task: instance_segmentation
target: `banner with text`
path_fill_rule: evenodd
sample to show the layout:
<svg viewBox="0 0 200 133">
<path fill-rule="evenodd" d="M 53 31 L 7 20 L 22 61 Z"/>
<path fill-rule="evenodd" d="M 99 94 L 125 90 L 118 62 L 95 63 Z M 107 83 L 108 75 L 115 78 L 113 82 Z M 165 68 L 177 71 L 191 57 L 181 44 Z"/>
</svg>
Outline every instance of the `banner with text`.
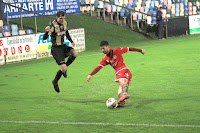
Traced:
<svg viewBox="0 0 200 133">
<path fill-rule="evenodd" d="M 9 62 L 13 62 L 18 61 L 31 59 L 36 58 L 36 53 L 35 38 L 35 34 L 31 35 L 28 35 L 12 37 L 8 37 L 7 40 L 6 45 L 4 45 L 4 47 L 6 58 L 6 63 Z"/>
<path fill-rule="evenodd" d="M 5 55 L 4 50 L 4 46 L 7 42 L 7 38 L 0 38 L 0 65 L 6 64 L 5 63 L 5 57 L 4 59 Z"/>
<path fill-rule="evenodd" d="M 80 5 L 79 0 L 1 0 L 4 2 L 12 5 L 18 7 L 28 10 L 33 12 L 38 13 L 42 15 L 49 16 L 55 15 L 57 12 L 58 11 L 62 10 L 63 11 L 67 14 L 80 13 Z M 2 3 L 2 11 L 6 20 L 7 16 L 7 12 L 8 14 L 8 18 L 11 19 L 15 19 L 20 18 L 20 9 L 7 5 L 6 5 Z M 30 17 L 34 17 L 34 14 L 22 10 L 22 17 L 25 18 Z"/>
</svg>

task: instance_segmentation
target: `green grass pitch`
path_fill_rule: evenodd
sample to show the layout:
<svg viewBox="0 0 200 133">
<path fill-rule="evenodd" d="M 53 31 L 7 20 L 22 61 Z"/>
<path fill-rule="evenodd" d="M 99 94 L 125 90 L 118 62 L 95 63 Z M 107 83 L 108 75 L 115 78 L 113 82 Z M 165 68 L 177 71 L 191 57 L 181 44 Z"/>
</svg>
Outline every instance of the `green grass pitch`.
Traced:
<svg viewBox="0 0 200 133">
<path fill-rule="evenodd" d="M 51 82 L 59 68 L 56 64 L 52 57 L 43 59 L 26 61 L 17 63 L 0 66 L 0 133 L 89 133 L 105 133 L 114 132 L 137 133 L 200 133 L 200 127 L 200 64 L 200 39 L 199 35 L 176 37 L 163 40 L 149 40 L 141 37 L 141 41 L 131 43 L 131 36 L 126 38 L 127 40 L 120 40 L 114 36 L 106 39 L 111 42 L 111 48 L 118 46 L 130 46 L 145 49 L 147 54 L 143 55 L 137 52 L 128 52 L 123 55 L 126 64 L 132 72 L 133 76 L 132 82 L 130 83 L 129 90 L 130 99 L 127 100 L 127 104 L 124 108 L 108 109 L 105 104 L 106 100 L 111 97 L 117 98 L 118 84 L 114 82 L 115 77 L 114 70 L 111 66 L 107 66 L 100 70 L 92 79 L 89 83 L 86 80 L 88 74 L 97 66 L 104 55 L 100 50 L 98 46 L 101 39 L 95 37 L 92 41 L 92 34 L 95 31 L 89 31 L 86 25 L 86 38 L 91 39 L 86 41 L 91 47 L 87 51 L 80 53 L 74 63 L 68 69 L 68 78 L 62 78 L 59 82 L 61 92 L 59 94 L 54 91 Z M 113 25 L 105 23 L 104 26 L 108 25 L 113 29 Z M 126 30 L 125 34 L 134 33 Z M 123 28 L 118 28 L 118 33 L 121 29 L 124 33 Z M 98 21 L 96 23 L 103 23 Z"/>
</svg>

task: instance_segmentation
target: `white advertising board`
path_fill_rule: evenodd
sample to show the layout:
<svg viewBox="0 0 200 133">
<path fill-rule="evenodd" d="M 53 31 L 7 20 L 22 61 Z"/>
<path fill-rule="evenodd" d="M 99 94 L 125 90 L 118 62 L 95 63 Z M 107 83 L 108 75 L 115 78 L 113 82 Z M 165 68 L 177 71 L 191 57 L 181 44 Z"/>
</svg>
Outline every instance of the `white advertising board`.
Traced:
<svg viewBox="0 0 200 133">
<path fill-rule="evenodd" d="M 5 38 L 0 38 L 0 65 L 6 64 L 5 63 L 5 55 L 4 46 L 7 42 L 7 39 Z"/>
<path fill-rule="evenodd" d="M 4 48 L 6 57 L 6 62 L 12 62 L 24 60 L 36 58 L 36 54 L 35 39 L 35 34 L 31 35 L 27 35 L 21 36 L 9 37 L 7 38 L 7 42 L 5 46 L 4 44 Z"/>
<path fill-rule="evenodd" d="M 200 15 L 192 15 L 194 16 L 189 16 L 189 26 L 190 34 L 195 34 L 200 33 Z"/>
</svg>

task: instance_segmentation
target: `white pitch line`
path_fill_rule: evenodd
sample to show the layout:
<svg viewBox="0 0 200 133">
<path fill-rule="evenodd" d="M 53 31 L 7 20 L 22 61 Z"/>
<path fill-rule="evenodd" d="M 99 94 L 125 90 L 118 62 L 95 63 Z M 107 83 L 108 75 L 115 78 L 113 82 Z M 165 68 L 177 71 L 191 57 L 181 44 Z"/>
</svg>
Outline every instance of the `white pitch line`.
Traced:
<svg viewBox="0 0 200 133">
<path fill-rule="evenodd" d="M 127 123 L 97 123 L 93 122 L 95 123 L 79 122 L 63 122 L 55 121 L 57 122 L 41 121 L 12 121 L 4 120 L 0 120 L 0 123 L 11 123 L 26 124 L 54 124 L 69 125 L 95 125 L 110 126 L 110 125 L 113 126 L 138 126 L 153 127 L 181 127 L 196 128 L 200 128 L 200 125 L 179 125 L 163 124 L 143 124 Z"/>
</svg>

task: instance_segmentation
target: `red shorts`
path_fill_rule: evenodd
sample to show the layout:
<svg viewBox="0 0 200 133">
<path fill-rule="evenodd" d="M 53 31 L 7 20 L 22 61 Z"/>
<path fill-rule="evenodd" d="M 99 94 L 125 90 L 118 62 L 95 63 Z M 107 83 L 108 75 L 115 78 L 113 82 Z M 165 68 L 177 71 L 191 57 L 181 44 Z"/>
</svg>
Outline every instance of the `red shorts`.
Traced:
<svg viewBox="0 0 200 133">
<path fill-rule="evenodd" d="M 132 78 L 132 74 L 128 68 L 123 68 L 116 73 L 116 77 L 115 81 L 118 82 L 120 78 L 121 79 L 127 79 L 128 81 L 127 85 L 128 84 L 129 85 Z"/>
</svg>

